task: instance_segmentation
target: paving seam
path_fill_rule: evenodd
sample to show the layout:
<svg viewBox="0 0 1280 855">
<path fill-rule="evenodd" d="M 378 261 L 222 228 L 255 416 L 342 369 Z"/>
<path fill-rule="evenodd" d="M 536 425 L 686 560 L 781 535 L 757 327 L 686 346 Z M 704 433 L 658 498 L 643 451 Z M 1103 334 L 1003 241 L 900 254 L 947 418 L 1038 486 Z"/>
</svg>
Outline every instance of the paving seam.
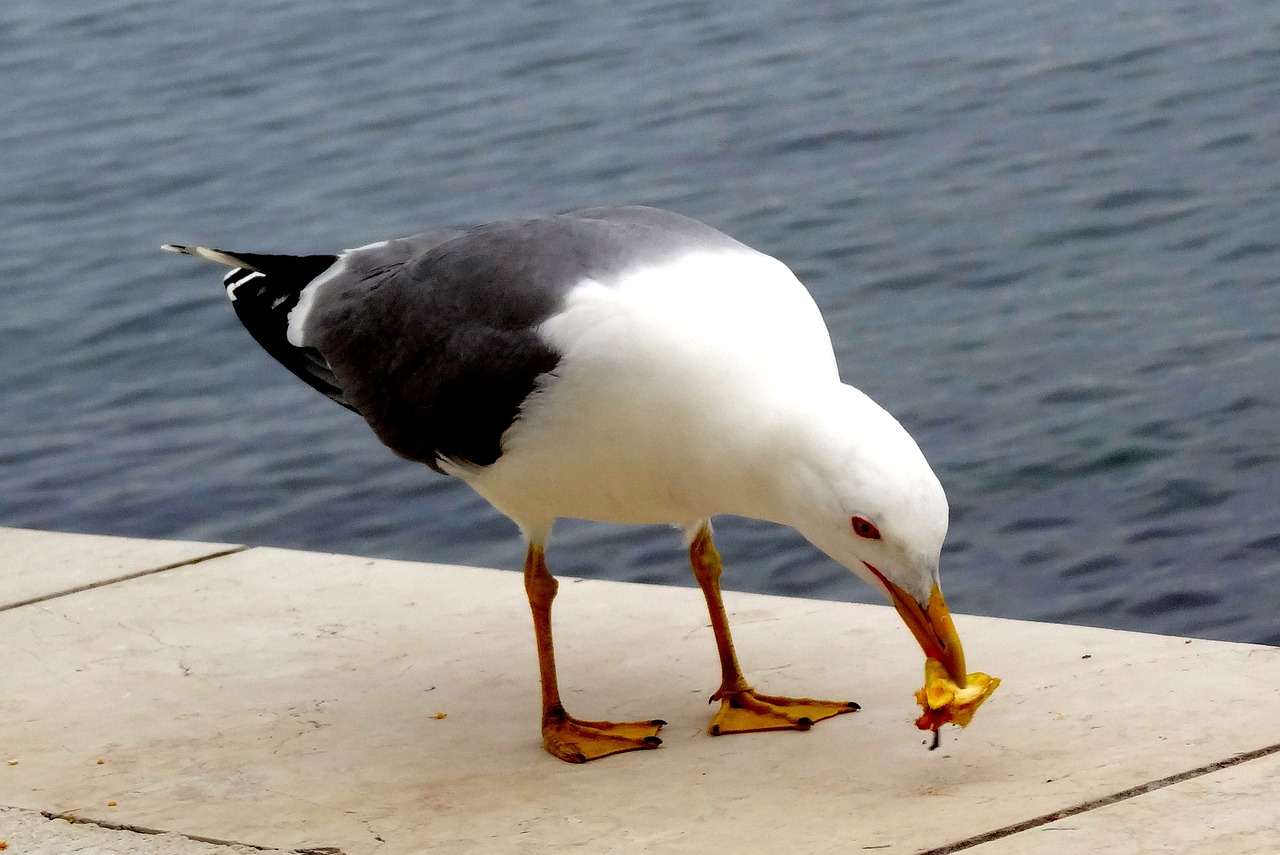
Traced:
<svg viewBox="0 0 1280 855">
<path fill-rule="evenodd" d="M 248 550 L 249 546 L 238 546 L 205 555 L 94 582 L 0 606 L 0 612 L 6 611 L 63 597 L 179 568 L 202 563 Z"/>
<path fill-rule="evenodd" d="M 1063 819 L 1121 802 L 1189 780 L 1229 768 L 1250 761 L 1280 753 L 1280 743 L 1233 755 L 1228 758 L 1148 782 L 1128 789 L 1003 827 L 939 847 L 918 851 L 915 855 L 947 855 L 1042 826 Z"/>
<path fill-rule="evenodd" d="M 46 811 L 41 811 L 10 805 L 2 805 L 6 808 L 28 814 L 38 814 L 48 820 L 62 820 L 70 823 L 95 826 L 109 830 L 133 833 L 151 836 L 170 834 L 195 842 L 231 847 L 241 847 L 266 852 L 288 852 L 297 855 L 343 855 L 340 851 L 331 847 L 323 847 L 319 849 L 300 849 L 286 850 L 238 841 L 215 838 L 187 833 L 168 831 L 146 827 L 81 817 L 68 812 L 57 813 Z"/>
<path fill-rule="evenodd" d="M 67 812 L 55 813 L 44 811 L 36 811 L 49 821 L 61 820 L 77 824 L 90 825 L 110 830 L 149 835 L 173 834 L 192 841 L 214 845 L 244 847 L 266 852 L 278 852 L 283 850 L 236 841 L 227 840 L 179 832 L 174 832 L 146 827 L 80 817 Z"/>
</svg>

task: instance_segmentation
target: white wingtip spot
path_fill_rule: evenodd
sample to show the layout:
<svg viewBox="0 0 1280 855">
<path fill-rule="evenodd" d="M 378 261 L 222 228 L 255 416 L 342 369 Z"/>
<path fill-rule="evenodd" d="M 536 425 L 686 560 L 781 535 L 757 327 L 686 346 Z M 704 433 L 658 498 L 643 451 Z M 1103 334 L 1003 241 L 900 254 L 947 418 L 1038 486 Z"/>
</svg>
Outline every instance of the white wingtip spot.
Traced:
<svg viewBox="0 0 1280 855">
<path fill-rule="evenodd" d="M 252 280 L 260 278 L 264 278 L 264 274 L 255 270 L 234 283 L 227 284 L 227 293 L 229 298 L 233 303 L 236 299 L 236 290 L 241 286 Z M 229 274 L 224 283 L 236 274 L 245 271 L 242 269 Z"/>
</svg>

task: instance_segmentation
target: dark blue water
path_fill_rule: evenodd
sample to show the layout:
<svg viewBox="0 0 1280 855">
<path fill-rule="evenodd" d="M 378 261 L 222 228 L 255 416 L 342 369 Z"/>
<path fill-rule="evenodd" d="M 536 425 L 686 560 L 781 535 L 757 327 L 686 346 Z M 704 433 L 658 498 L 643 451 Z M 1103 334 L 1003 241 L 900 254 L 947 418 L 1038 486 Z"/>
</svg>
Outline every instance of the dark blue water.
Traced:
<svg viewBox="0 0 1280 855">
<path fill-rule="evenodd" d="M 947 486 L 954 512 L 943 578 L 957 610 L 1280 644 L 1280 4 L 1006 0 L 841 2 L 337 2 L 7 1 L 0 20 L 0 524 L 214 540 L 516 567 L 522 554 L 514 528 L 463 487 L 392 457 L 357 419 L 290 378 L 239 329 L 211 267 L 158 252 L 166 240 L 265 251 L 329 251 L 436 226 L 614 202 L 663 205 L 709 222 L 787 261 L 813 290 L 831 325 L 844 374 L 895 412 L 919 440 Z M 877 596 L 783 528 L 729 519 L 719 525 L 732 588 L 846 599 Z M 677 536 L 666 530 L 564 524 L 550 558 L 560 573 L 688 583 Z"/>
</svg>

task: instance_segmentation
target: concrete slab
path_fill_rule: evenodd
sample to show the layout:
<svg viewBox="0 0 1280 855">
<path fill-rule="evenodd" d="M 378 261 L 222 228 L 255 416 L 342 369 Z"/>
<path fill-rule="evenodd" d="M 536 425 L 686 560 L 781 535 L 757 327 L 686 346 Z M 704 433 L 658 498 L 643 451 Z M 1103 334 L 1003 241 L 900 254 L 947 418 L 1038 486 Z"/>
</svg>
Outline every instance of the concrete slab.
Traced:
<svg viewBox="0 0 1280 855">
<path fill-rule="evenodd" d="M 1271 688 L 1280 682 L 1280 649 L 959 616 L 971 666 L 1005 680 L 967 731 L 945 730 L 942 749 L 929 753 L 912 725 L 922 656 L 889 608 L 741 594 L 725 596 L 748 677 L 768 692 L 856 698 L 863 711 L 818 725 L 813 731 L 710 737 L 705 732 L 718 671 L 706 617 L 697 591 L 584 580 L 563 583 L 555 614 L 562 686 L 569 710 L 582 717 L 666 718 L 663 748 L 572 767 L 545 756 L 538 743 L 536 666 L 523 587 L 517 573 L 256 549 L 0 613 L 0 653 L 8 686 L 0 698 L 0 743 L 18 764 L 0 763 L 0 803 L 284 849 L 330 846 L 347 853 L 494 852 L 914 852 L 928 850 L 1267 745 L 1280 744 Z"/>
<path fill-rule="evenodd" d="M 99 585 L 240 548 L 233 545 L 150 540 L 94 535 L 60 533 L 0 527 L 0 553 L 3 557 L 3 569 L 0 573 L 0 609 L 9 608 L 36 600 Z"/>
<path fill-rule="evenodd" d="M 1103 852 L 1114 855 L 1272 855 L 1280 848 L 1280 756 L 1271 755 L 1166 787 L 1118 803 L 1105 806 L 972 848 L 971 855 L 1058 855 L 1065 852 Z"/>
</svg>

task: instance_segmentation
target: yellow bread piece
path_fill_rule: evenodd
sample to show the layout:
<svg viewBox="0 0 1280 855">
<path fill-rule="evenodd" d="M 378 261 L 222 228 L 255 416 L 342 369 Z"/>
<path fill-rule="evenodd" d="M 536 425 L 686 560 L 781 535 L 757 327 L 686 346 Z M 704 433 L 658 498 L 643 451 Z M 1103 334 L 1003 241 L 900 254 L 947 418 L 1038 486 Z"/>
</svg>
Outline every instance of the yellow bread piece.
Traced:
<svg viewBox="0 0 1280 855">
<path fill-rule="evenodd" d="M 941 662 L 930 658 L 925 662 L 925 686 L 915 693 L 916 700 L 923 707 L 923 713 L 915 722 L 919 729 L 937 731 L 943 724 L 950 723 L 963 727 L 969 723 L 975 711 L 994 691 L 1000 683 L 1000 679 L 978 672 L 968 674 L 963 688 L 950 678 Z"/>
</svg>

